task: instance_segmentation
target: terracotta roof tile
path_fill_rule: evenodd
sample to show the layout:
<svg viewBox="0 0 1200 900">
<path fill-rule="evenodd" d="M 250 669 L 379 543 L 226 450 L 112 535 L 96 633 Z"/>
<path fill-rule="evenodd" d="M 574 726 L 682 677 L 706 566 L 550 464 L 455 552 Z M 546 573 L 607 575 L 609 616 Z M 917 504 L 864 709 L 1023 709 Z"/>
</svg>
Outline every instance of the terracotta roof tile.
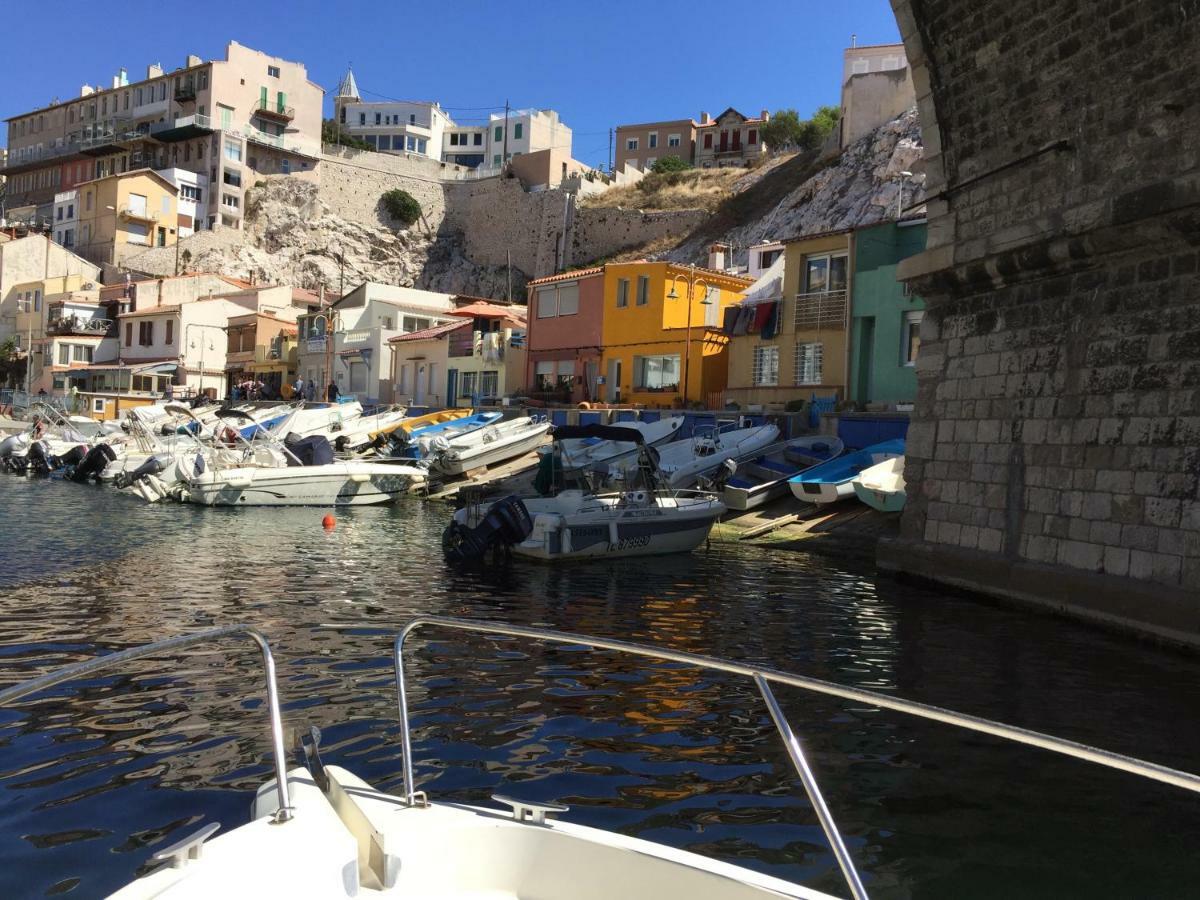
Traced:
<svg viewBox="0 0 1200 900">
<path fill-rule="evenodd" d="M 418 331 L 389 338 L 389 343 L 407 342 L 434 338 L 461 328 L 469 328 L 472 323 L 465 320 L 446 323 Z"/>
</svg>

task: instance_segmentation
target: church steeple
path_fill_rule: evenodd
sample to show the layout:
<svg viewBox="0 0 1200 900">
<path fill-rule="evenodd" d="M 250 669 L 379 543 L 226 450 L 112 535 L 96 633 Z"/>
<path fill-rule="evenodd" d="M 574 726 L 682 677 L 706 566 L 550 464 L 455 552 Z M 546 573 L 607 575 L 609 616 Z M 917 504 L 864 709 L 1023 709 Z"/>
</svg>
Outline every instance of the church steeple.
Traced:
<svg viewBox="0 0 1200 900">
<path fill-rule="evenodd" d="M 347 104 L 361 102 L 361 98 L 353 72 L 349 65 L 347 71 L 339 83 L 334 99 L 334 120 L 344 125 L 346 119 L 345 108 Z"/>
</svg>

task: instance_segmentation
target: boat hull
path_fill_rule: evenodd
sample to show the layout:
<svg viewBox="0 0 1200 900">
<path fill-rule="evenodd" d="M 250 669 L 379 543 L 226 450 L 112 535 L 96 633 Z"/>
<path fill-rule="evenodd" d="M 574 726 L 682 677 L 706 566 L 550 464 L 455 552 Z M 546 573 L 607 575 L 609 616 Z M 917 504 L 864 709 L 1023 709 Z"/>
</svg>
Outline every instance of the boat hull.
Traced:
<svg viewBox="0 0 1200 900">
<path fill-rule="evenodd" d="M 867 505 L 879 511 L 888 513 L 899 512 L 904 508 L 907 494 L 903 491 L 885 491 L 869 487 L 860 482 L 855 482 L 853 486 L 858 499 Z"/>
<path fill-rule="evenodd" d="M 532 451 L 541 445 L 550 426 L 546 423 L 529 429 L 527 433 L 508 439 L 503 438 L 491 444 L 480 444 L 458 451 L 441 452 L 435 457 L 431 467 L 432 472 L 445 475 L 459 475 L 471 470 L 506 461 L 523 455 Z"/>
<path fill-rule="evenodd" d="M 373 505 L 391 502 L 405 493 L 413 482 L 413 475 L 394 466 L 373 466 L 371 470 L 352 470 L 335 463 L 328 472 L 314 473 L 302 467 L 283 469 L 244 468 L 219 470 L 204 473 L 189 480 L 187 493 L 192 503 L 210 506 L 350 506 Z"/>
</svg>

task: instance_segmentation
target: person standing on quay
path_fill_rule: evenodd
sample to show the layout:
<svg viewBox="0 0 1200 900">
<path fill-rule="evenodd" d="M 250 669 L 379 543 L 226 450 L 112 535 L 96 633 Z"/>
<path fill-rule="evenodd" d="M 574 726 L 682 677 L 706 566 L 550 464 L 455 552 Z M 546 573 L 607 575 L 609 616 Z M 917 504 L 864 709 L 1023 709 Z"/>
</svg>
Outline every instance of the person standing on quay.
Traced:
<svg viewBox="0 0 1200 900">
<path fill-rule="evenodd" d="M 332 403 L 336 403 L 338 399 L 339 393 L 338 385 L 335 382 L 331 381 L 327 390 L 327 402 Z"/>
</svg>

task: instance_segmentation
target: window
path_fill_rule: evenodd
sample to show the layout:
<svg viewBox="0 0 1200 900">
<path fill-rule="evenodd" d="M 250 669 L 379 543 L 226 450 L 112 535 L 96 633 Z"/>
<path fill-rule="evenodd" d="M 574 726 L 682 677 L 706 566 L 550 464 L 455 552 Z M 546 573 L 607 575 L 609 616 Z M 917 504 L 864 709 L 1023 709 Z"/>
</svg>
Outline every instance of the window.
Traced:
<svg viewBox="0 0 1200 900">
<path fill-rule="evenodd" d="M 769 268 L 780 256 L 784 251 L 780 248 L 762 251 L 759 257 L 759 268 L 764 269 Z"/>
<path fill-rule="evenodd" d="M 93 414 L 105 414 L 106 402 L 104 398 L 93 397 L 92 400 L 92 410 Z"/>
<path fill-rule="evenodd" d="M 202 195 L 199 187 L 188 185 L 182 185 L 180 190 L 181 199 L 188 200 L 198 203 L 201 201 Z"/>
<path fill-rule="evenodd" d="M 92 197 L 93 199 L 92 191 L 88 190 L 85 194 L 85 202 L 87 211 L 92 211 Z"/>
<path fill-rule="evenodd" d="M 224 154 L 225 158 L 231 161 L 240 163 L 242 160 L 242 148 L 240 143 L 235 140 L 226 140 L 224 143 Z"/>
<path fill-rule="evenodd" d="M 474 395 L 476 390 L 478 372 L 461 372 L 459 397 L 470 397 Z"/>
<path fill-rule="evenodd" d="M 72 360 L 75 362 L 92 363 L 93 359 L 93 348 L 88 345 L 72 345 Z"/>
<path fill-rule="evenodd" d="M 41 310 L 41 289 L 35 289 L 33 293 L 33 308 L 35 312 Z"/>
<path fill-rule="evenodd" d="M 64 208 L 60 206 L 56 211 L 56 220 L 62 222 L 64 213 Z"/>
<path fill-rule="evenodd" d="M 473 143 L 474 146 L 482 146 L 483 138 L 483 133 L 475 133 Z"/>
<path fill-rule="evenodd" d="M 171 210 L 171 195 L 164 194 L 161 198 L 161 212 L 164 217 L 169 217 Z"/>
<path fill-rule="evenodd" d="M 806 343 L 797 345 L 795 352 L 795 384 L 800 385 L 820 385 L 823 380 L 823 343 Z"/>
<path fill-rule="evenodd" d="M 166 79 L 158 83 L 158 98 L 160 102 L 166 99 L 167 88 L 167 84 Z"/>
<path fill-rule="evenodd" d="M 402 331 L 409 333 L 422 330 L 431 327 L 432 321 L 431 319 L 424 317 L 404 316 L 402 322 Z"/>
<path fill-rule="evenodd" d="M 496 167 L 500 166 L 501 162 L 501 158 L 500 154 L 493 154 L 493 166 Z"/>
<path fill-rule="evenodd" d="M 227 130 L 231 129 L 232 125 L 233 108 L 218 104 L 218 111 L 221 130 Z"/>
<path fill-rule="evenodd" d="M 66 344 L 60 344 L 58 347 L 58 365 L 69 365 L 70 359 L 70 345 Z"/>
<path fill-rule="evenodd" d="M 703 145 L 705 149 L 712 149 L 713 145 L 713 136 L 711 132 L 704 134 Z"/>
<path fill-rule="evenodd" d="M 223 183 L 235 187 L 241 187 L 241 179 L 240 172 L 226 168 L 223 172 Z"/>
<path fill-rule="evenodd" d="M 494 129 L 494 140 L 498 142 L 503 140 L 503 126 L 497 125 Z"/>
<path fill-rule="evenodd" d="M 626 140 L 626 151 L 637 151 L 639 148 L 639 140 L 636 138 L 630 138 Z"/>
<path fill-rule="evenodd" d="M 480 395 L 486 398 L 495 398 L 498 394 L 498 371 L 494 370 L 489 370 L 481 372 L 480 377 L 479 391 Z"/>
<path fill-rule="evenodd" d="M 616 305 L 619 308 L 624 308 L 628 306 L 629 283 L 629 279 L 625 278 L 620 278 L 617 282 Z"/>
<path fill-rule="evenodd" d="M 640 306 L 644 306 L 648 304 L 649 276 L 638 276 L 637 284 L 636 305 Z"/>
<path fill-rule="evenodd" d="M 519 122 L 514 124 L 514 131 L 513 135 L 515 140 L 521 139 L 523 135 L 523 123 Z"/>
<path fill-rule="evenodd" d="M 125 346 L 133 346 L 133 322 L 127 322 L 125 329 Z"/>
<path fill-rule="evenodd" d="M 556 385 L 556 380 L 555 376 L 556 366 L 555 361 L 551 360 L 549 361 L 539 361 L 535 363 L 535 371 L 536 389 L 540 391 L 550 391 L 555 389 Z"/>
<path fill-rule="evenodd" d="M 366 116 L 365 112 L 360 112 L 359 117 L 359 122 L 360 126 L 366 125 Z"/>
<path fill-rule="evenodd" d="M 652 149 L 657 148 L 658 144 L 658 136 L 657 132 L 650 132 L 648 136 L 648 149 Z"/>
<path fill-rule="evenodd" d="M 348 365 L 349 371 L 349 389 L 350 393 L 363 394 L 367 392 L 367 376 L 368 372 L 367 365 L 361 362 L 353 362 Z"/>
<path fill-rule="evenodd" d="M 847 286 L 847 269 L 848 257 L 844 255 L 811 257 L 806 260 L 806 269 L 805 292 L 810 293 L 833 291 L 844 291 Z"/>
<path fill-rule="evenodd" d="M 409 119 L 410 124 L 416 124 L 416 115 L 414 114 L 410 114 Z"/>
<path fill-rule="evenodd" d="M 748 132 L 748 137 L 747 141 L 748 145 L 755 145 L 757 142 L 757 129 L 750 129 Z"/>
<path fill-rule="evenodd" d="M 451 146 L 458 146 L 459 140 L 459 135 L 456 133 L 451 133 L 449 137 L 449 142 Z"/>
<path fill-rule="evenodd" d="M 237 195 L 223 193 L 221 196 L 222 205 L 234 209 L 238 209 L 240 206 L 240 199 Z"/>
<path fill-rule="evenodd" d="M 915 365 L 919 353 L 920 341 L 920 326 L 924 315 L 923 311 L 908 311 L 903 313 L 902 326 L 901 364 L 910 367 Z"/>
<path fill-rule="evenodd" d="M 425 154 L 427 149 L 427 140 L 422 138 L 418 138 L 417 143 L 417 152 L 421 154 Z"/>
<path fill-rule="evenodd" d="M 280 71 L 279 67 L 275 66 L 267 66 L 267 73 L 269 77 L 278 78 L 280 77 Z"/>
<path fill-rule="evenodd" d="M 680 355 L 664 355 L 660 356 L 634 356 L 634 380 L 636 389 L 654 391 L 673 391 L 679 388 Z"/>
<path fill-rule="evenodd" d="M 679 147 L 681 144 L 681 135 L 677 134 L 670 134 L 668 137 L 668 147 L 675 148 Z"/>
<path fill-rule="evenodd" d="M 169 345 L 173 344 L 173 340 L 174 320 L 168 319 L 165 324 L 165 344 Z"/>
<path fill-rule="evenodd" d="M 639 167 L 639 160 L 635 157 L 628 159 L 627 164 L 635 169 Z"/>
<path fill-rule="evenodd" d="M 537 318 L 574 315 L 578 313 L 578 282 L 573 281 L 565 283 L 549 285 L 537 288 Z"/>
<path fill-rule="evenodd" d="M 557 316 L 557 295 L 556 286 L 552 285 L 551 286 L 539 287 L 536 292 L 537 298 L 537 318 L 548 318 Z"/>
<path fill-rule="evenodd" d="M 144 321 L 139 323 L 139 338 L 138 342 L 140 346 L 151 346 L 153 343 L 153 329 L 154 323 L 151 321 Z"/>
<path fill-rule="evenodd" d="M 754 386 L 775 386 L 779 384 L 779 348 L 775 346 L 759 346 L 754 348 L 754 354 L 752 378 Z"/>
<path fill-rule="evenodd" d="M 651 156 L 646 158 L 645 168 L 648 170 L 652 169 L 658 157 Z"/>
<path fill-rule="evenodd" d="M 406 149 L 411 152 L 415 151 L 417 147 L 416 140 L 414 136 L 407 136 L 407 145 Z"/>
<path fill-rule="evenodd" d="M 381 122 L 381 113 L 377 112 L 374 115 L 375 124 L 380 126 Z"/>
</svg>

